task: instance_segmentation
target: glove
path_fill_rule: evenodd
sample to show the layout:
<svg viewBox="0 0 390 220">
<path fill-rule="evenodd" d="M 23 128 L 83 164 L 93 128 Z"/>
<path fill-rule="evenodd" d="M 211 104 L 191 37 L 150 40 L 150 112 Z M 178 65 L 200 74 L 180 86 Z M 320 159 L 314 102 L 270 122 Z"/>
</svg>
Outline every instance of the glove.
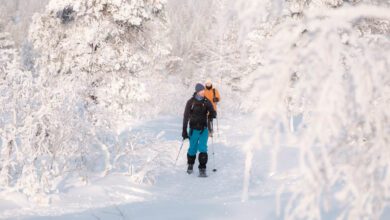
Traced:
<svg viewBox="0 0 390 220">
<path fill-rule="evenodd" d="M 219 102 L 219 99 L 215 97 L 214 96 L 213 101 L 214 103 Z"/>
<path fill-rule="evenodd" d="M 184 140 L 188 138 L 189 138 L 187 130 L 183 130 L 182 134 L 183 140 Z"/>
</svg>

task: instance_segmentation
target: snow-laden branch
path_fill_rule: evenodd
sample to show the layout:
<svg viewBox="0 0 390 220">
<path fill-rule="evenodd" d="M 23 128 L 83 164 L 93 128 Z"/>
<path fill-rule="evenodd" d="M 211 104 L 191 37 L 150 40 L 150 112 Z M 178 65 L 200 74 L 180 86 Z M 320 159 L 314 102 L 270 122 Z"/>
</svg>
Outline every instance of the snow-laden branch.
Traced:
<svg viewBox="0 0 390 220">
<path fill-rule="evenodd" d="M 314 8 L 306 12 L 305 13 L 305 18 L 309 20 L 314 19 L 320 17 L 326 17 L 327 19 L 340 21 L 343 22 L 352 22 L 362 18 L 369 18 L 386 19 L 390 19 L 389 9 L 385 7 L 381 7 L 369 5 L 360 5 L 356 6 L 341 7 L 336 9 L 330 10 L 324 10 L 320 8 Z"/>
</svg>

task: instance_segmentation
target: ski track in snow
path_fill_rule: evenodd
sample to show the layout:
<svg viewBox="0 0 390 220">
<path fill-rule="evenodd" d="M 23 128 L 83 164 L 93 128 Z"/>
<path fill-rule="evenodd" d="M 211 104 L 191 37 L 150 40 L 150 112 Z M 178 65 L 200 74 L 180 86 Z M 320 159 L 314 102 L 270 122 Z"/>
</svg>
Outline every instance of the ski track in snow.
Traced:
<svg viewBox="0 0 390 220">
<path fill-rule="evenodd" d="M 280 183 L 291 177 L 280 175 L 269 175 L 270 157 L 270 149 L 260 149 L 255 152 L 252 173 L 256 173 L 251 180 L 249 201 L 241 202 L 245 153 L 244 148 L 245 141 L 248 137 L 245 132 L 252 128 L 247 127 L 241 117 L 240 119 L 219 120 L 219 134 L 214 135 L 215 160 L 217 172 L 212 172 L 213 167 L 212 140 L 209 138 L 209 147 L 208 178 L 198 178 L 197 160 L 193 174 L 189 175 L 185 172 L 186 168 L 186 152 L 188 148 L 188 139 L 184 145 L 176 167 L 172 164 L 158 169 L 155 184 L 151 185 L 136 184 L 130 180 L 129 176 L 121 174 L 111 174 L 103 178 L 97 177 L 91 179 L 90 184 L 83 186 L 71 186 L 54 198 L 48 206 L 37 205 L 27 201 L 21 195 L 15 194 L 0 195 L 0 218 L 11 219 L 26 219 L 30 220 L 41 219 L 275 219 L 284 218 L 276 215 L 276 191 Z M 144 123 L 131 131 L 141 131 L 150 133 L 161 140 L 161 147 L 168 147 L 175 159 L 180 145 L 181 123 L 180 118 L 166 117 L 161 118 Z M 287 148 L 281 152 L 281 158 L 286 161 L 286 165 L 281 167 L 286 170 L 294 166 L 297 151 L 293 148 Z M 176 146 L 169 146 L 174 142 Z M 282 204 L 284 200 L 282 195 Z"/>
</svg>

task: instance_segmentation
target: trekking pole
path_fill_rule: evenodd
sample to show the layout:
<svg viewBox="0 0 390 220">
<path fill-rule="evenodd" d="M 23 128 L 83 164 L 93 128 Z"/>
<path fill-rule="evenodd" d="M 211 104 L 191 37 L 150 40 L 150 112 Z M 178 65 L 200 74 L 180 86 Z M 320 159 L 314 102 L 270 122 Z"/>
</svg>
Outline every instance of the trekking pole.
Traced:
<svg viewBox="0 0 390 220">
<path fill-rule="evenodd" d="M 212 142 L 212 149 L 213 163 L 213 172 L 216 172 L 217 170 L 215 167 L 215 156 L 214 145 L 213 136 L 211 136 Z"/>
<path fill-rule="evenodd" d="M 183 139 L 178 153 L 174 166 L 176 166 L 176 164 L 178 160 L 180 153 L 184 144 L 184 140 L 186 139 Z"/>
<path fill-rule="evenodd" d="M 220 138 L 219 129 L 218 117 L 217 119 L 216 117 L 217 125 L 217 134 L 218 138 Z"/>
</svg>

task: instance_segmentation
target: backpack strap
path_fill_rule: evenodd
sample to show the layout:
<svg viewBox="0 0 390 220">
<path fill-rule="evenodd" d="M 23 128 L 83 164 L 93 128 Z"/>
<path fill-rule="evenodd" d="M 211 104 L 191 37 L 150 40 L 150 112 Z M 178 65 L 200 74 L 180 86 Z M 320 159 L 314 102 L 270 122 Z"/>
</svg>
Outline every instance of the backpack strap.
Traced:
<svg viewBox="0 0 390 220">
<path fill-rule="evenodd" d="M 195 102 L 193 97 L 191 101 L 191 105 L 190 112 L 192 113 L 194 106 L 194 102 Z"/>
<path fill-rule="evenodd" d="M 213 90 L 213 99 L 216 98 L 216 92 L 214 87 Z"/>
<path fill-rule="evenodd" d="M 195 98 L 192 98 L 192 101 L 190 110 L 191 114 L 194 108 L 195 102 L 196 101 Z M 202 105 L 202 107 L 205 108 L 205 105 L 206 99 L 205 97 L 202 101 L 201 99 Z"/>
</svg>

